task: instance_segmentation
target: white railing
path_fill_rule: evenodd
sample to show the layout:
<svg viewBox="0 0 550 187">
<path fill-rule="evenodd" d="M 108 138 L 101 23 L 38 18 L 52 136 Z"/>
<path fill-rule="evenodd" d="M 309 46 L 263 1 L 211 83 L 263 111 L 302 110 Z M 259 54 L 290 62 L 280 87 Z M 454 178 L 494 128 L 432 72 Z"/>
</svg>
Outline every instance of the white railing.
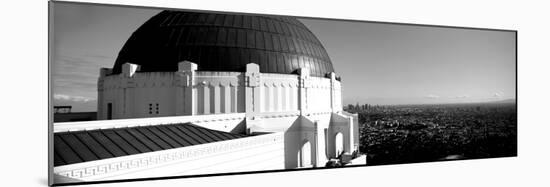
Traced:
<svg viewBox="0 0 550 187">
<path fill-rule="evenodd" d="M 144 118 L 125 119 L 107 120 L 90 121 L 78 122 L 62 122 L 53 124 L 54 129 L 54 133 L 62 132 L 75 131 L 102 129 L 123 128 L 141 126 L 160 125 L 164 124 L 185 123 L 191 123 L 199 125 L 206 123 L 217 123 L 226 121 L 229 122 L 239 122 L 243 120 L 245 116 L 245 113 L 232 113 L 228 114 L 201 115 L 187 116 L 176 116 L 166 117 Z"/>
</svg>

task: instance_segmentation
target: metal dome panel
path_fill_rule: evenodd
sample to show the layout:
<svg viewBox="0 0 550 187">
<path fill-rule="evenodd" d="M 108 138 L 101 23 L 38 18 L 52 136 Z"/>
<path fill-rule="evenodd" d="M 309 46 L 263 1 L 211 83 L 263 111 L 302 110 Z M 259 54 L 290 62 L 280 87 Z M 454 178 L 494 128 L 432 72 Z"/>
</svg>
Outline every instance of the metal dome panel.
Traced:
<svg viewBox="0 0 550 187">
<path fill-rule="evenodd" d="M 304 67 L 309 68 L 312 76 L 323 76 L 327 73 L 334 72 L 329 56 L 320 42 L 310 30 L 302 23 L 294 18 L 279 16 L 262 16 L 188 12 L 176 11 L 163 11 L 146 22 L 133 33 L 120 51 L 113 68 L 113 74 L 119 74 L 123 64 L 127 62 L 140 65 L 140 72 L 177 71 L 177 63 L 186 60 L 198 63 L 198 71 L 229 71 L 244 72 L 247 63 L 259 63 L 261 73 L 275 73 L 288 74 L 295 73 L 297 69 Z"/>
</svg>

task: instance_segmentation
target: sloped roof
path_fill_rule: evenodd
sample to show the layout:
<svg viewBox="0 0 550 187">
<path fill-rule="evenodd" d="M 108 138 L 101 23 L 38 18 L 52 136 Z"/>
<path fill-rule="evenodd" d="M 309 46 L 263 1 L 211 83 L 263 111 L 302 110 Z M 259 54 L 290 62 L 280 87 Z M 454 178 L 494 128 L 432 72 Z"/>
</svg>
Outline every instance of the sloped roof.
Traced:
<svg viewBox="0 0 550 187">
<path fill-rule="evenodd" d="M 54 134 L 54 166 L 59 166 L 103 159 L 170 149 L 207 143 L 228 140 L 244 137 L 247 135 L 236 134 L 213 130 L 201 127 L 188 123 L 181 123 L 179 124 L 174 124 L 111 129 L 103 129 L 87 131 L 63 132 Z"/>
</svg>

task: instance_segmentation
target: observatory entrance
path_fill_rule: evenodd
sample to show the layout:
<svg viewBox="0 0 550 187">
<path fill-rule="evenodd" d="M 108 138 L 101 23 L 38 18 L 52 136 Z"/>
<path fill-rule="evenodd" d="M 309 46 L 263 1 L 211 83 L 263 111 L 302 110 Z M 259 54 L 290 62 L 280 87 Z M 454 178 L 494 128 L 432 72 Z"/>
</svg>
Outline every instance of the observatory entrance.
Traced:
<svg viewBox="0 0 550 187">
<path fill-rule="evenodd" d="M 343 136 L 341 132 L 338 132 L 335 136 L 335 149 L 336 157 L 338 157 L 344 150 L 344 145 Z"/>
<path fill-rule="evenodd" d="M 298 167 L 310 167 L 311 165 L 311 143 L 308 141 L 304 143 L 298 154 Z"/>
</svg>

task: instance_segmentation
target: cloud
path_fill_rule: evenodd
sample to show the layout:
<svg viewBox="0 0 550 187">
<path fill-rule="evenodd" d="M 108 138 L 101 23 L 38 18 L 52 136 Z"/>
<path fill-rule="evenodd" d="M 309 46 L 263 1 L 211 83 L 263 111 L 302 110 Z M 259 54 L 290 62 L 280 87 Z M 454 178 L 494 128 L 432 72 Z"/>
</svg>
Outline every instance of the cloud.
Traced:
<svg viewBox="0 0 550 187">
<path fill-rule="evenodd" d="M 454 98 L 461 99 L 468 98 L 471 96 L 467 95 L 459 95 L 454 97 Z"/>
<path fill-rule="evenodd" d="M 501 98 L 503 94 L 502 92 L 497 92 L 493 94 L 493 97 L 496 98 Z"/>
<path fill-rule="evenodd" d="M 54 94 L 54 99 L 57 100 L 69 101 L 78 102 L 82 102 L 84 103 L 94 101 L 97 99 L 87 97 L 79 96 L 73 96 L 61 94 Z"/>
<path fill-rule="evenodd" d="M 440 96 L 432 94 L 430 94 L 424 97 L 431 99 L 436 99 L 440 98 Z"/>
<path fill-rule="evenodd" d="M 111 61 L 113 61 L 114 63 L 115 59 L 111 56 L 96 54 L 86 54 L 85 56 L 96 59 L 105 59 Z"/>
<path fill-rule="evenodd" d="M 54 58 L 54 62 L 52 65 L 52 88 L 56 103 L 62 103 L 68 105 L 77 105 L 83 103 L 89 103 L 94 100 L 96 100 L 97 88 L 97 82 L 99 75 L 99 70 L 107 60 L 102 60 L 102 55 L 84 54 L 74 54 L 65 52 L 65 54 L 71 54 L 71 56 L 56 54 Z M 57 53 L 64 53 L 58 50 Z"/>
</svg>

